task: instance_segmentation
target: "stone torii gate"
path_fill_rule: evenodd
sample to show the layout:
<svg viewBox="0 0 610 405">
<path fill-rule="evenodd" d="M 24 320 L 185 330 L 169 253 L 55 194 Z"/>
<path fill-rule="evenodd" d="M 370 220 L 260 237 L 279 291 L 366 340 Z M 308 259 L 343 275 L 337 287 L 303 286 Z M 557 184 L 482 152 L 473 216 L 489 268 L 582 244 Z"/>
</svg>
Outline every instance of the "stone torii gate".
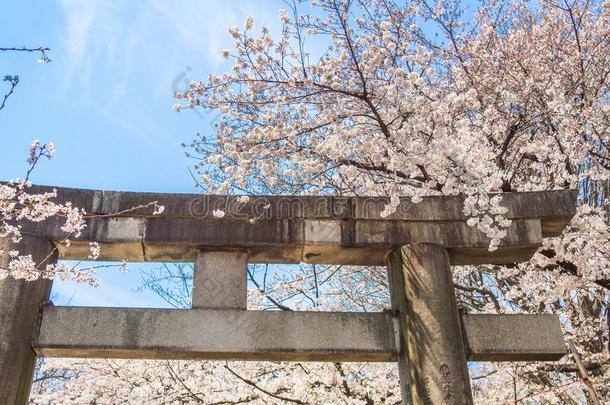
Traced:
<svg viewBox="0 0 610 405">
<path fill-rule="evenodd" d="M 99 260 L 160 261 L 195 262 L 193 301 L 191 310 L 65 307 L 46 305 L 52 282 L 45 279 L 31 282 L 9 279 L 0 281 L 0 404 L 26 404 L 36 356 L 99 358 L 398 362 L 403 403 L 466 404 L 473 402 L 466 361 L 556 361 L 567 353 L 556 315 L 463 314 L 457 310 L 450 265 L 502 264 L 528 260 L 540 245 L 542 238 L 559 235 L 575 213 L 576 191 L 551 191 L 502 194 L 512 224 L 497 251 L 488 252 L 489 240 L 478 230 L 466 224 L 461 197 L 429 197 L 416 204 L 404 198 L 395 213 L 384 219 L 380 214 L 388 200 L 383 198 L 319 196 L 289 197 L 278 196 L 254 197 L 116 192 L 58 188 L 58 201 L 68 201 L 96 216 L 89 218 L 86 230 L 68 246 L 58 244 L 63 238 L 60 219 L 23 225 L 24 238 L 17 246 L 8 240 L 0 240 L 0 250 L 18 249 L 38 262 L 87 258 L 89 241 L 98 241 L 102 248 Z M 304 263 L 368 265 L 388 265 L 393 310 L 377 313 L 247 311 L 247 263 L 263 263 Z M 153 200 L 166 207 L 161 215 L 153 216 L 150 209 L 131 210 Z M 226 213 L 222 218 L 214 217 L 214 209 Z M 33 191 L 50 191 L 51 187 L 34 187 Z M 0 266 L 7 265 L 8 256 L 0 257 Z"/>
</svg>

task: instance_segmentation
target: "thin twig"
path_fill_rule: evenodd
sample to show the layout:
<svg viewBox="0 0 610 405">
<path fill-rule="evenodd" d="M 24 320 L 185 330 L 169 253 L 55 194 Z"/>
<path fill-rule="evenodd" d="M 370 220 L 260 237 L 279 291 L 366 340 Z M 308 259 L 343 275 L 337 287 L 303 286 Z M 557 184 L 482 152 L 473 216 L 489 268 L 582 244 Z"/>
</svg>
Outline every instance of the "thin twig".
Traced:
<svg viewBox="0 0 610 405">
<path fill-rule="evenodd" d="M 15 88 L 19 82 L 19 80 L 18 76 L 14 76 L 10 77 L 11 76 L 6 76 L 4 80 L 5 81 L 7 81 L 11 83 L 11 87 L 8 93 L 4 95 L 3 100 L 0 106 L 0 110 L 1 110 L 5 107 L 7 99 L 14 93 Z"/>
<path fill-rule="evenodd" d="M 577 351 L 576 347 L 572 341 L 568 341 L 568 345 L 581 374 L 582 381 L 583 381 L 592 400 L 595 405 L 601 405 L 601 404 L 594 388 L 593 384 L 589 378 L 586 370 L 582 363 L 581 359 Z"/>
<path fill-rule="evenodd" d="M 0 47 L 0 51 L 11 51 L 32 52 L 43 52 L 50 51 L 51 49 L 47 47 L 30 48 L 24 47 L 19 48 L 15 47 L 5 47 L 7 48 Z"/>
<path fill-rule="evenodd" d="M 274 398 L 293 403 L 305 405 L 307 403 L 300 400 L 286 397 L 275 394 L 260 387 L 255 383 L 241 376 L 234 371 L 225 363 L 225 368 L 233 375 L 237 378 L 245 383 L 266 394 Z"/>
</svg>

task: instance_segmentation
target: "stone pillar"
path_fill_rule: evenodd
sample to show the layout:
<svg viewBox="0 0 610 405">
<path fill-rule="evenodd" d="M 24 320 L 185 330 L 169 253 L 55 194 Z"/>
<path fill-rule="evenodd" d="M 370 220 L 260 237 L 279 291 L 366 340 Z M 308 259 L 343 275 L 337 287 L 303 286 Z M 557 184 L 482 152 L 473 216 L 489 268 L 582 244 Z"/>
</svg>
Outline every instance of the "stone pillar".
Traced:
<svg viewBox="0 0 610 405">
<path fill-rule="evenodd" d="M 243 251 L 232 252 L 210 251 L 202 251 L 197 256 L 194 269 L 192 307 L 194 309 L 247 309 L 247 253 Z"/>
<path fill-rule="evenodd" d="M 32 340 L 38 324 L 39 308 L 44 301 L 48 300 L 52 284 L 52 280 L 40 279 L 33 281 L 17 280 L 10 278 L 0 280 L 0 404 L 26 404 L 28 400 L 36 357 L 32 347 Z M 33 260 L 41 269 L 48 264 L 57 262 L 57 255 L 53 251 L 53 245 L 45 239 L 41 239 L 25 234 L 22 241 L 16 245 L 8 238 L 0 239 L 0 267 L 7 267 L 10 260 L 8 252 L 12 250 L 17 250 L 23 255 L 31 254 Z"/>
<path fill-rule="evenodd" d="M 446 249 L 441 246 L 429 243 L 411 245 L 403 246 L 392 253 L 389 264 L 393 308 L 398 313 L 400 328 L 401 349 L 399 365 L 399 370 L 404 403 L 417 405 L 424 404 L 473 404 L 460 321 L 451 273 L 449 258 Z"/>
</svg>

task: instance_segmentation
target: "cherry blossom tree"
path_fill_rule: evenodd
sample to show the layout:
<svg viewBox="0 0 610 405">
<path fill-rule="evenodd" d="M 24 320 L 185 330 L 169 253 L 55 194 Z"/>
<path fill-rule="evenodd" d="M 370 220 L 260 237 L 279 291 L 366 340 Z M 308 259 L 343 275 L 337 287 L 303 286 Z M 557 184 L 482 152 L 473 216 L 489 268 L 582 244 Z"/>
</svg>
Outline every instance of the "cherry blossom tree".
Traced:
<svg viewBox="0 0 610 405">
<path fill-rule="evenodd" d="M 492 251 L 500 242 L 510 221 L 503 217 L 502 192 L 578 188 L 580 193 L 578 214 L 561 237 L 546 240 L 530 262 L 503 266 L 455 266 L 454 279 L 460 305 L 469 312 L 558 313 L 567 338 L 574 342 L 596 393 L 603 400 L 610 400 L 610 265 L 609 194 L 610 188 L 610 1 L 484 1 L 473 11 L 455 1 L 317 0 L 310 5 L 290 2 L 279 14 L 281 29 L 277 36 L 248 16 L 243 27 L 229 28 L 236 46 L 221 53 L 234 63 L 230 71 L 191 84 L 177 95 L 176 111 L 190 108 L 219 110 L 222 114 L 214 133 L 200 135 L 187 147 L 202 190 L 220 192 L 370 195 L 389 196 L 388 216 L 396 207 L 399 196 L 410 196 L 415 203 L 425 195 L 463 195 L 469 223 L 490 237 Z M 394 365 L 265 363 L 96 361 L 70 362 L 44 361 L 32 401 L 36 403 L 129 402 L 166 403 L 398 403 L 398 379 Z M 388 307 L 387 276 L 383 267 L 296 266 L 273 272 L 272 278 L 260 267 L 250 267 L 251 308 L 378 311 Z M 555 364 L 525 363 L 471 365 L 473 391 L 478 403 L 586 403 L 588 392 L 572 355 Z M 145 283 L 176 306 L 188 306 L 188 272 L 165 269 Z"/>
</svg>

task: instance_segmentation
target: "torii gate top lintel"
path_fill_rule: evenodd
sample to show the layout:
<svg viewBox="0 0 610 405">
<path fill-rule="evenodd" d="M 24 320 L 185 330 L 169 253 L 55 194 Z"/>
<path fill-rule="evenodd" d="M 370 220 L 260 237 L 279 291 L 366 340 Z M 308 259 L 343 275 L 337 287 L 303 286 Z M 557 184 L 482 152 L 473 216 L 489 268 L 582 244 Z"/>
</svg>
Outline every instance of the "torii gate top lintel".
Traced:
<svg viewBox="0 0 610 405">
<path fill-rule="evenodd" d="M 452 264 L 500 264 L 528 260 L 540 244 L 542 238 L 559 235 L 575 213 L 576 190 L 567 190 L 515 193 L 503 193 L 501 205 L 508 210 L 505 217 L 513 221 L 496 252 L 488 251 L 489 239 L 482 232 L 466 223 L 468 218 L 463 212 L 463 196 L 442 196 L 424 197 L 422 202 L 415 203 L 404 197 L 394 212 L 386 218 L 381 214 L 389 199 L 380 197 L 294 196 L 234 196 L 103 191 L 35 186 L 32 191 L 44 192 L 56 189 L 59 201 L 68 201 L 92 214 L 85 232 L 68 247 L 59 246 L 61 258 L 79 259 L 85 256 L 89 241 L 96 241 L 102 245 L 100 260 L 161 261 L 193 261 L 199 249 L 249 249 L 249 262 L 385 265 L 389 252 L 402 245 L 425 242 L 439 244 L 448 250 Z M 26 231 L 55 240 L 62 240 L 61 220 L 27 225 Z M 162 214 L 153 216 L 149 205 L 153 200 L 166 207 Z"/>
</svg>

